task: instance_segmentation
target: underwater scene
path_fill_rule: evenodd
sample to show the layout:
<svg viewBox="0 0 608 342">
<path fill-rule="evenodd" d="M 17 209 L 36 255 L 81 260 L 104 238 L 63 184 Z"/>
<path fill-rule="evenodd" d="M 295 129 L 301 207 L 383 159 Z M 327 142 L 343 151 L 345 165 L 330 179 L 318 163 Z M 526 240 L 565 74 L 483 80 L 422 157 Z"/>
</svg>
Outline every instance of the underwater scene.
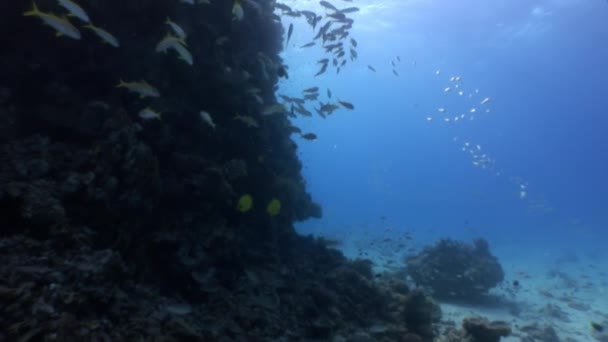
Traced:
<svg viewBox="0 0 608 342">
<path fill-rule="evenodd" d="M 70 341 L 477 342 L 608 342 L 608 2 L 604 0 L 156 0 L 19 0 L 0 3 L 0 342 Z"/>
</svg>

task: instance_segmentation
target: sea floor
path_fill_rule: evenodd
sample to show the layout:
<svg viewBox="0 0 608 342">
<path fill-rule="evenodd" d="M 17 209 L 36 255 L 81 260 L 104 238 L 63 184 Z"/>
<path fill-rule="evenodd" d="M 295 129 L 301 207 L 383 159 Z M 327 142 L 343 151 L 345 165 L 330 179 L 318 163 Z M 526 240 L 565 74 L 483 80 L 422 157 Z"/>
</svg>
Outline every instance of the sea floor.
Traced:
<svg viewBox="0 0 608 342">
<path fill-rule="evenodd" d="M 544 341 L 557 342 L 561 341 L 578 342 L 608 341 L 608 259 L 589 255 L 588 251 L 581 251 L 582 257 L 573 251 L 559 255 L 524 253 L 514 254 L 512 250 L 503 250 L 510 256 L 500 255 L 501 251 L 496 252 L 505 272 L 505 281 L 494 290 L 487 302 L 481 303 L 457 303 L 439 302 L 443 312 L 440 326 L 444 329 L 451 327 L 460 327 L 464 318 L 472 316 L 482 316 L 492 321 L 497 320 L 508 322 L 511 326 L 512 334 L 501 341 Z M 373 260 L 378 273 L 403 266 L 403 253 L 392 256 L 385 251 L 372 249 L 364 252 L 364 257 Z M 361 249 L 352 245 L 342 245 L 343 252 L 349 257 L 361 257 Z"/>
</svg>

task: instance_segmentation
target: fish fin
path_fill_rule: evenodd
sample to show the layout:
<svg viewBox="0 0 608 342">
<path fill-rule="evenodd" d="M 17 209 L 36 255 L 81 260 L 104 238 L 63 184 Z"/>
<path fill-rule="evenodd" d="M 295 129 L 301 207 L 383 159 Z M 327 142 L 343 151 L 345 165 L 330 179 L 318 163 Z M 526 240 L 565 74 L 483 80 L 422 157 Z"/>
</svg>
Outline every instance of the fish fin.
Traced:
<svg viewBox="0 0 608 342">
<path fill-rule="evenodd" d="M 33 6 L 32 10 L 28 11 L 23 13 L 24 16 L 36 16 L 41 14 L 41 13 L 38 8 L 35 2 L 32 2 L 32 6 Z"/>
</svg>

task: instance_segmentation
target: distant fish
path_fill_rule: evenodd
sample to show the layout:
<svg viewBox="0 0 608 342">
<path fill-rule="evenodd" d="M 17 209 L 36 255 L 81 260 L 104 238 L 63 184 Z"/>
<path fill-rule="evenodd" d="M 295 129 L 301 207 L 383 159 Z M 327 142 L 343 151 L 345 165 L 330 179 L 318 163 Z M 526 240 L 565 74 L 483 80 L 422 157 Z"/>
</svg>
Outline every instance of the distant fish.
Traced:
<svg viewBox="0 0 608 342">
<path fill-rule="evenodd" d="M 187 36 L 184 30 L 179 25 L 174 22 L 169 19 L 171 18 L 167 18 L 165 23 L 170 26 L 170 27 L 177 37 L 183 40 L 184 40 L 188 37 Z"/>
<path fill-rule="evenodd" d="M 399 76 L 398 72 L 394 69 L 392 69 L 392 73 L 396 76 Z"/>
<path fill-rule="evenodd" d="M 464 92 L 463 91 L 459 91 L 458 94 L 459 96 L 463 96 L 464 94 Z"/>
<path fill-rule="evenodd" d="M 193 59 L 192 54 L 188 51 L 186 47 L 180 44 L 176 44 L 178 45 L 173 46 L 174 50 L 176 51 L 179 56 L 179 59 L 183 60 L 185 62 L 189 65 L 193 65 Z"/>
<path fill-rule="evenodd" d="M 293 23 L 290 23 L 288 30 L 287 36 L 286 45 L 287 46 L 292 35 L 293 31 Z"/>
<path fill-rule="evenodd" d="M 35 16 L 40 18 L 43 22 L 51 27 L 57 31 L 56 36 L 62 36 L 64 35 L 73 39 L 79 40 L 81 39 L 81 35 L 80 31 L 65 18 L 61 18 L 49 13 L 45 13 L 40 11 L 35 3 L 33 3 L 33 9 L 22 14 L 25 16 Z"/>
<path fill-rule="evenodd" d="M 265 106 L 262 111 L 262 114 L 265 115 L 270 115 L 283 113 L 287 112 L 287 110 L 284 105 L 280 104 L 275 104 L 273 105 Z"/>
<path fill-rule="evenodd" d="M 87 23 L 90 23 L 90 20 L 87 14 L 84 10 L 84 9 L 74 2 L 70 0 L 58 0 L 59 4 L 63 7 L 69 12 L 70 12 L 70 15 L 74 16 Z"/>
<path fill-rule="evenodd" d="M 184 44 L 185 46 L 185 41 L 182 39 L 178 37 L 170 35 L 166 35 L 156 46 L 155 51 L 157 52 L 161 52 L 165 53 L 168 49 L 173 48 L 174 48 L 174 45 L 179 45 Z"/>
<path fill-rule="evenodd" d="M 234 0 L 233 6 L 232 9 L 233 20 L 236 21 L 240 21 L 243 19 L 244 15 L 244 10 L 239 0 Z"/>
<path fill-rule="evenodd" d="M 320 5 L 328 9 L 338 12 L 339 10 L 333 5 L 327 1 L 320 1 Z"/>
<path fill-rule="evenodd" d="M 119 42 L 116 37 L 115 37 L 111 34 L 103 29 L 97 27 L 92 24 L 89 24 L 84 26 L 84 28 L 87 28 L 92 30 L 95 34 L 101 38 L 103 42 L 108 44 L 114 47 L 118 47 L 120 46 Z"/>
<path fill-rule="evenodd" d="M 435 71 L 435 75 L 440 75 L 441 73 L 441 72 L 439 69 Z"/>
<path fill-rule="evenodd" d="M 443 92 L 450 92 L 452 90 L 451 87 L 448 87 L 444 88 Z"/>
<path fill-rule="evenodd" d="M 257 121 L 253 118 L 249 116 L 243 116 L 236 114 L 234 118 L 236 120 L 240 121 L 245 124 L 251 127 L 257 128 L 259 125 Z"/>
<path fill-rule="evenodd" d="M 308 93 L 313 93 L 318 91 L 319 89 L 319 88 L 315 86 L 313 87 L 307 88 L 303 90 L 303 92 Z"/>
<path fill-rule="evenodd" d="M 313 46 L 317 43 L 314 42 L 310 42 L 306 44 L 305 44 L 299 47 L 301 48 L 305 48 Z"/>
<path fill-rule="evenodd" d="M 327 97 L 330 98 L 332 97 L 332 93 L 330 89 L 328 87 L 327 92 Z"/>
<path fill-rule="evenodd" d="M 446 112 L 446 109 L 442 107 L 441 107 L 437 109 L 439 111 L 437 112 L 444 113 Z"/>
<path fill-rule="evenodd" d="M 320 75 L 324 73 L 327 69 L 328 65 L 328 63 L 324 63 L 319 71 L 314 75 L 315 77 Z"/>
<path fill-rule="evenodd" d="M 172 49 L 178 54 L 179 58 L 186 62 L 186 63 L 193 66 L 193 58 L 191 54 L 184 45 L 185 45 L 185 41 L 183 39 L 170 35 L 168 35 L 160 41 L 157 45 L 155 49 L 156 52 L 160 52 L 165 53 L 168 49 Z"/>
<path fill-rule="evenodd" d="M 483 99 L 480 103 L 481 105 L 482 103 L 482 105 L 490 102 L 491 100 L 491 98 L 489 97 L 487 97 Z"/>
<path fill-rule="evenodd" d="M 216 125 L 212 119 L 211 115 L 208 112 L 204 111 L 200 111 L 200 115 L 202 120 L 211 127 L 215 130 L 216 126 Z"/>
<path fill-rule="evenodd" d="M 300 135 L 303 139 L 310 140 L 315 140 L 317 139 L 317 135 L 313 133 L 305 133 Z"/>
<path fill-rule="evenodd" d="M 428 122 L 432 122 L 433 120 L 433 118 L 431 117 L 426 117 L 426 121 Z"/>
<path fill-rule="evenodd" d="M 151 97 L 160 97 L 160 93 L 156 88 L 145 81 L 137 82 L 127 82 L 120 80 L 119 84 L 115 87 L 120 88 L 126 88 L 129 92 L 134 92 L 140 95 L 140 98 Z"/>
<path fill-rule="evenodd" d="M 353 37 L 352 39 L 351 37 L 350 42 L 352 46 L 352 47 L 356 48 L 357 46 L 357 42 Z"/>
<path fill-rule="evenodd" d="M 143 109 L 138 113 L 139 117 L 145 120 L 149 120 L 154 119 L 160 120 L 161 118 L 161 113 L 157 112 L 152 109 L 148 107 Z"/>
<path fill-rule="evenodd" d="M 470 113 L 476 113 L 477 109 L 476 111 L 476 108 L 471 108 L 470 111 Z"/>
<path fill-rule="evenodd" d="M 354 13 L 359 11 L 359 8 L 357 7 L 350 7 L 343 9 L 339 10 L 339 12 L 345 14 Z"/>
<path fill-rule="evenodd" d="M 368 65 L 367 68 L 373 72 L 376 72 L 376 69 L 370 65 Z"/>
<path fill-rule="evenodd" d="M 340 103 L 343 107 L 347 109 L 352 110 L 354 109 L 354 105 L 352 103 L 345 101 L 338 101 L 338 103 Z"/>
</svg>

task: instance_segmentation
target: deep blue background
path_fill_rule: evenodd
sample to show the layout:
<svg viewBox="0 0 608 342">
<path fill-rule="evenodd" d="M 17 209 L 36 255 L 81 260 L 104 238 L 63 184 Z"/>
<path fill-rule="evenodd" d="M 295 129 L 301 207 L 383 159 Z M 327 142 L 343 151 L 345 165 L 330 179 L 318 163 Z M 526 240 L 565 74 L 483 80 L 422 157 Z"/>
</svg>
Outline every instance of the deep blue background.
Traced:
<svg viewBox="0 0 608 342">
<path fill-rule="evenodd" d="M 331 89 L 335 97 L 354 102 L 356 111 L 342 110 L 325 120 L 317 117 L 296 120 L 299 126 L 318 135 L 318 141 L 308 142 L 294 136 L 299 145 L 310 192 L 324 208 L 324 219 L 300 223 L 299 230 L 347 239 L 372 234 L 388 225 L 415 232 L 419 241 L 425 242 L 444 236 L 466 239 L 482 235 L 495 246 L 538 247 L 544 251 L 566 249 L 599 250 L 607 245 L 608 236 L 608 3 L 597 0 L 492 1 L 492 7 L 485 1 L 466 0 L 457 2 L 439 1 L 368 2 L 358 1 L 362 11 L 354 15 L 355 23 L 352 34 L 359 42 L 359 59 L 348 66 L 338 75 L 333 72 L 315 78 L 316 63 L 323 55 L 320 48 L 300 49 L 313 35 L 309 27 L 296 19 L 293 39 L 284 55 L 291 72 L 290 80 L 281 85 L 280 92 L 296 96 L 303 88 L 315 85 Z M 470 107 L 485 108 L 478 103 L 486 96 L 492 97 L 491 113 L 477 113 L 473 121 L 444 123 L 436 108 L 445 107 L 448 115 L 467 113 Z M 464 141 L 481 145 L 482 151 L 495 160 L 494 172 L 473 167 L 469 154 L 460 150 Z M 474 94 L 474 98 L 459 97 L 455 92 L 443 93 L 445 87 L 454 85 L 449 77 L 463 76 L 462 89 Z M 390 63 L 398 54 L 401 59 L 396 68 L 400 76 L 392 75 Z M 311 2 L 292 1 L 289 5 L 302 9 Z M 526 185 L 527 197 L 519 198 L 520 182 Z M 373 65 L 379 72 L 370 72 L 366 65 Z M 426 116 L 434 116 L 434 122 L 426 122 Z"/>
</svg>

